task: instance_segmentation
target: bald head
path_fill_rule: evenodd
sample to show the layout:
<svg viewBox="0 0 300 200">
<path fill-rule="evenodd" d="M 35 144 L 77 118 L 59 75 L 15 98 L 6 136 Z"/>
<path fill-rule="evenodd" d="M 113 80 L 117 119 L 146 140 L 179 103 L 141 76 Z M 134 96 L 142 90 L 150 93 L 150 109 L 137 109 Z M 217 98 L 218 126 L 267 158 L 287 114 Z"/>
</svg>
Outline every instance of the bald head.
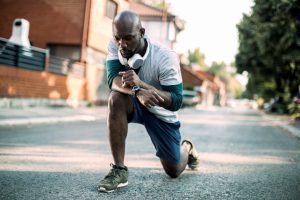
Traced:
<svg viewBox="0 0 300 200">
<path fill-rule="evenodd" d="M 145 33 L 145 29 L 141 27 L 141 21 L 138 15 L 135 13 L 131 11 L 123 11 L 116 16 L 113 22 L 113 34 L 116 42 L 118 46 L 121 51 L 120 52 L 124 58 L 128 58 L 132 57 L 135 53 L 138 53 L 143 56 L 147 46 L 145 44 L 143 37 Z"/>
<path fill-rule="evenodd" d="M 141 28 L 142 28 L 140 19 L 138 15 L 134 12 L 130 11 L 124 11 L 120 13 L 114 18 L 113 25 L 118 29 L 124 29 L 124 28 L 131 31 L 135 31 L 140 29 Z"/>
</svg>

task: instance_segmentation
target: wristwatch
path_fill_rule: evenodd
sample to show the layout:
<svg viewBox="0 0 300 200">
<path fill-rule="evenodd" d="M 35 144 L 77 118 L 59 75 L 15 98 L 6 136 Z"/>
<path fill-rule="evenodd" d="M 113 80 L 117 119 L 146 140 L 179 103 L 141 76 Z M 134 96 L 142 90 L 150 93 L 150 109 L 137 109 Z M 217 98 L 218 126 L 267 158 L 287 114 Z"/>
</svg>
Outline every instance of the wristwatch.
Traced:
<svg viewBox="0 0 300 200">
<path fill-rule="evenodd" d="M 138 92 L 139 90 L 140 92 L 141 88 L 140 86 L 136 86 L 136 85 L 132 87 L 132 91 L 134 94 L 136 96 Z"/>
</svg>

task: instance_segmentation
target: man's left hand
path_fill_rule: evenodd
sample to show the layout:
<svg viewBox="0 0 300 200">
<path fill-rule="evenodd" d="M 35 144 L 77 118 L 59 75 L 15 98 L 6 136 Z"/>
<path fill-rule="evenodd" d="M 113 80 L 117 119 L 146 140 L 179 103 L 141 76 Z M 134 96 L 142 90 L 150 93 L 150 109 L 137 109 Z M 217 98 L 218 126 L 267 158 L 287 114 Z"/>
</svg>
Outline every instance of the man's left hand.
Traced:
<svg viewBox="0 0 300 200">
<path fill-rule="evenodd" d="M 164 100 L 157 92 L 153 90 L 142 89 L 138 92 L 137 97 L 138 99 L 141 104 L 148 108 L 151 108 L 153 106 L 159 105 L 159 104 L 164 102 Z"/>
</svg>

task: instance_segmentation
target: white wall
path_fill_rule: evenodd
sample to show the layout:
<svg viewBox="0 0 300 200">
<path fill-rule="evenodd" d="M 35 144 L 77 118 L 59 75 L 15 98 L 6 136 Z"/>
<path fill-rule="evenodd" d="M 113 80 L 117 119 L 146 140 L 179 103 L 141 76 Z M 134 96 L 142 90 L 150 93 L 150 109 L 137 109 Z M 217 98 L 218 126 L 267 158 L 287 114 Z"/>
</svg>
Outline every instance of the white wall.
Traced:
<svg viewBox="0 0 300 200">
<path fill-rule="evenodd" d="M 175 36 L 175 29 L 173 23 L 163 22 L 146 21 L 142 21 L 142 24 L 146 31 L 146 35 L 152 39 L 157 41 L 171 48 L 171 41 L 174 40 Z"/>
</svg>

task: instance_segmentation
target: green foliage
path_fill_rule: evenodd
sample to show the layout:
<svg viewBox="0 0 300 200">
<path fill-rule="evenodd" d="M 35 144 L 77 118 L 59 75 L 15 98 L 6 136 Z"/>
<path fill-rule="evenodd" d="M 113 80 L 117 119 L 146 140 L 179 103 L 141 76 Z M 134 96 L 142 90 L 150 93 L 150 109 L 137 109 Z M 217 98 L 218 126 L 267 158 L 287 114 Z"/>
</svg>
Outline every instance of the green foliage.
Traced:
<svg viewBox="0 0 300 200">
<path fill-rule="evenodd" d="M 217 76 L 219 76 L 225 73 L 226 69 L 224 68 L 226 68 L 226 64 L 223 62 L 217 63 L 219 62 L 212 62 L 211 66 L 209 67 L 208 72 L 209 72 Z"/>
<path fill-rule="evenodd" d="M 224 82 L 226 83 L 226 89 L 229 97 L 237 98 L 241 97 L 242 93 L 242 87 L 240 83 L 236 78 L 236 74 L 237 73 L 228 71 L 228 67 L 233 68 L 234 68 L 234 63 L 231 64 L 231 66 L 227 66 L 226 63 L 222 62 L 213 62 L 207 71 L 210 73 L 211 73 L 218 77 Z"/>
<path fill-rule="evenodd" d="M 94 102 L 88 101 L 86 105 L 86 107 L 94 107 L 95 106 Z"/>
<path fill-rule="evenodd" d="M 194 49 L 194 51 L 188 50 L 188 59 L 191 64 L 195 64 L 199 65 L 202 69 L 206 70 L 207 69 L 207 65 L 205 63 L 205 55 L 202 53 L 201 52 L 199 48 L 195 48 L 197 49 Z"/>
<path fill-rule="evenodd" d="M 221 79 L 224 80 L 226 84 L 226 88 L 228 97 L 235 98 L 240 98 L 242 94 L 242 87 L 240 82 L 236 79 L 235 74 L 231 74 L 229 73 L 225 76 L 223 77 L 226 77 Z"/>
<path fill-rule="evenodd" d="M 251 15 L 244 15 L 242 20 L 237 26 L 239 33 L 239 50 L 236 56 L 236 64 L 238 72 L 248 71 L 250 77 L 247 87 L 247 92 L 249 96 L 258 95 L 266 100 L 277 97 L 283 98 L 286 105 L 291 101 L 291 98 L 299 93 L 300 77 L 300 0 L 271 0 L 267 1 L 255 0 Z"/>
<path fill-rule="evenodd" d="M 167 11 L 167 9 L 168 11 L 170 7 L 170 3 L 165 2 L 167 1 L 161 0 L 134 0 L 134 1 L 143 3 L 150 6 L 163 10 Z"/>
<path fill-rule="evenodd" d="M 160 2 L 154 6 L 162 10 L 168 10 L 170 6 L 170 4 L 168 4 L 164 1 Z"/>
<path fill-rule="evenodd" d="M 185 91 L 186 90 L 193 91 L 194 90 L 194 86 L 193 85 L 189 85 L 187 84 L 185 85 L 184 86 Z"/>
<path fill-rule="evenodd" d="M 290 103 L 288 106 L 289 113 L 291 113 L 293 118 L 296 119 L 300 119 L 300 104 Z"/>
</svg>

